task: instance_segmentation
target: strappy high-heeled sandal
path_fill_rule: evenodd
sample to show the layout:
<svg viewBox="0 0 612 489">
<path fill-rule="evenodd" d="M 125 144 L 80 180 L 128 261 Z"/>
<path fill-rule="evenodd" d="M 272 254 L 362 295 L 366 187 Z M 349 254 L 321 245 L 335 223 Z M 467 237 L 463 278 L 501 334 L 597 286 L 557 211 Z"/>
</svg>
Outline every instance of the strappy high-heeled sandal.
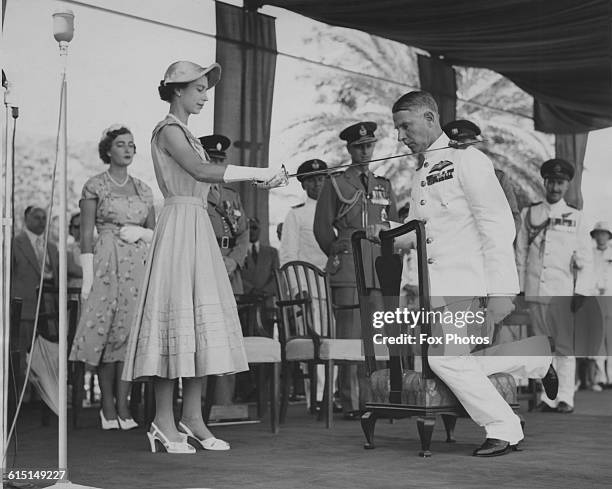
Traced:
<svg viewBox="0 0 612 489">
<path fill-rule="evenodd" d="M 228 442 L 218 439 L 213 436 L 204 440 L 198 439 L 190 428 L 181 421 L 179 423 L 179 429 L 183 431 L 186 434 L 188 442 L 193 446 L 199 447 L 205 450 L 223 451 L 230 450 L 230 446 Z"/>
<path fill-rule="evenodd" d="M 181 433 L 183 440 L 179 442 L 170 442 L 167 438 L 153 422 L 151 425 L 151 431 L 147 432 L 147 436 L 149 440 L 150 446 L 152 453 L 155 453 L 159 451 L 166 451 L 167 453 L 184 454 L 192 454 L 196 452 L 195 448 L 188 443 L 186 435 L 182 434 Z"/>
</svg>

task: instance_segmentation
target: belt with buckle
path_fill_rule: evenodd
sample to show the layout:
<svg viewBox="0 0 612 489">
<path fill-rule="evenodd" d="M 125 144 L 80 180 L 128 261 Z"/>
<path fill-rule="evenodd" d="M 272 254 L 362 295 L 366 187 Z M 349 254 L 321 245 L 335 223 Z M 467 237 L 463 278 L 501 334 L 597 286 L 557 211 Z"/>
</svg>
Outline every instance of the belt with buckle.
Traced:
<svg viewBox="0 0 612 489">
<path fill-rule="evenodd" d="M 233 238 L 228 236 L 224 236 L 216 239 L 221 249 L 233 248 L 234 247 L 236 242 L 235 238 Z"/>
</svg>

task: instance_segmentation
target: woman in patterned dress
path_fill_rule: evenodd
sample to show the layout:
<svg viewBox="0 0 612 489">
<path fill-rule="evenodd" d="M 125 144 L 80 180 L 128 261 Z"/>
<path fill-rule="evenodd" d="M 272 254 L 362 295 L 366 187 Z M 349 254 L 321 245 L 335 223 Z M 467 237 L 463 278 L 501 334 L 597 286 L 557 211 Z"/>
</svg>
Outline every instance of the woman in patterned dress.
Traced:
<svg viewBox="0 0 612 489">
<path fill-rule="evenodd" d="M 169 66 L 159 88 L 160 98 L 170 103 L 170 113 L 154 128 L 151 144 L 152 156 L 157 180 L 165 200 L 153 238 L 135 321 L 131 332 L 123 377 L 127 380 L 154 378 L 156 413 L 148 436 L 152 452 L 161 448 L 170 453 L 194 453 L 194 447 L 211 450 L 229 450 L 229 443 L 214 437 L 203 421 L 201 404 L 202 376 L 232 374 L 248 369 L 236 304 L 225 267 L 206 208 L 210 183 L 245 181 L 264 182 L 263 187 L 270 188 L 286 183 L 286 175 L 269 169 L 210 164 L 208 156 L 197 139 L 187 127 L 189 116 L 200 112 L 207 100 L 207 91 L 219 81 L 221 69 L 217 63 L 205 68 L 187 61 L 178 61 Z M 182 378 L 183 393 L 182 414 L 178 430 L 173 415 L 173 390 L 176 378 Z"/>
<path fill-rule="evenodd" d="M 97 367 L 102 400 L 100 418 L 103 429 L 131 429 L 138 426 L 130 415 L 128 401 L 130 383 L 121 380 L 129 332 L 134 319 L 138 295 L 145 269 L 145 262 L 155 223 L 152 190 L 143 182 L 129 175 L 127 169 L 132 162 L 135 152 L 133 136 L 128 128 L 116 124 L 105 130 L 99 145 L 99 156 L 109 167 L 106 171 L 91 178 L 84 185 L 80 202 L 81 214 L 81 260 L 83 275 L 81 294 L 83 301 L 82 312 L 73 343 L 70 360 L 81 361 Z M 95 249 L 93 236 L 94 224 L 98 232 Z"/>
</svg>

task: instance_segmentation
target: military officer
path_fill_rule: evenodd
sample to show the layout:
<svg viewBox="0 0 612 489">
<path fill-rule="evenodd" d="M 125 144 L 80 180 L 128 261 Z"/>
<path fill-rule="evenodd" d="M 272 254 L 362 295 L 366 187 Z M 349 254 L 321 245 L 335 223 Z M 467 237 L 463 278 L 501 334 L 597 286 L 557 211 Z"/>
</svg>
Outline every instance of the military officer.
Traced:
<svg viewBox="0 0 612 489">
<path fill-rule="evenodd" d="M 226 268 L 234 294 L 244 294 L 244 289 L 241 271 L 245 264 L 249 246 L 248 220 L 240 199 L 238 192 L 229 186 L 221 184 L 211 184 L 207 200 L 207 210 Z M 223 135 L 214 134 L 198 138 L 213 164 L 223 163 L 227 156 L 226 152 L 230 145 L 230 139 Z M 215 405 L 226 406 L 232 404 L 235 388 L 235 375 L 218 377 L 215 393 Z M 214 408 L 221 420 L 225 416 L 223 408 Z"/>
<path fill-rule="evenodd" d="M 440 125 L 438 107 L 433 97 L 428 92 L 416 91 L 405 94 L 396 101 L 392 109 L 395 128 L 398 132 L 398 140 L 419 155 L 419 166 L 415 173 L 411 193 L 408 220 L 417 219 L 424 222 L 432 304 L 452 313 L 477 310 L 480 297 L 487 297 L 487 314 L 496 324 L 514 308 L 511 299 L 519 290 L 513 250 L 514 226 L 510 209 L 495 175 L 492 163 L 483 153 L 473 147 L 463 149 L 451 147 Z M 443 352 L 430 349 L 428 357 L 431 369 L 452 391 L 474 421 L 486 429 L 486 439 L 482 446 L 473 452 L 475 456 L 494 456 L 509 453 L 523 437 L 520 421 L 486 376 L 503 371 L 522 377 L 544 378 L 544 386 L 556 396 L 556 380 L 550 365 L 550 356 L 532 356 L 523 358 L 509 355 L 470 356 L 469 345 L 446 344 Z M 465 336 L 467 328 L 457 324 L 434 324 L 434 330 Z M 550 355 L 550 346 L 545 337 L 539 337 L 530 342 L 539 351 Z M 377 236 L 376 227 L 369 235 Z M 397 246 L 404 246 L 398 238 Z"/>
<path fill-rule="evenodd" d="M 397 219 L 396 202 L 389 179 L 374 175 L 368 168 L 367 163 L 371 160 L 377 138 L 374 133 L 377 127 L 376 123 L 367 121 L 354 124 L 344 129 L 339 136 L 345 143 L 351 159 L 351 165 L 344 172 L 333 174 L 325 181 L 316 207 L 314 225 L 314 235 L 320 247 L 327 256 L 326 270 L 329 272 L 333 303 L 339 307 L 359 304 L 351 241 L 352 232 L 365 229 L 368 225 L 391 219 Z M 367 399 L 369 387 L 363 365 L 355 366 L 343 366 L 339 371 L 339 390 L 345 419 L 358 419 Z M 361 338 L 360 314 L 356 308 L 336 311 L 337 338 L 356 339 Z M 379 254 L 379 246 L 370 243 L 363 246 L 366 287 L 372 291 L 372 296 L 380 295 L 380 286 L 375 272 L 374 261 Z"/>
<path fill-rule="evenodd" d="M 281 266 L 290 261 L 300 260 L 310 263 L 321 269 L 325 268 L 327 257 L 321 250 L 314 236 L 313 228 L 316 206 L 325 178 L 323 174 L 309 176 L 304 174 L 327 169 L 327 165 L 323 160 L 313 159 L 304 162 L 298 167 L 297 178 L 306 192 L 306 200 L 302 203 L 292 207 L 284 220 L 283 231 L 279 253 L 280 262 Z"/>
<path fill-rule="evenodd" d="M 220 184 L 212 184 L 208 196 L 208 212 L 228 273 L 234 294 L 240 294 L 244 293 L 242 280 L 240 272 L 243 267 L 248 253 L 249 245 L 248 220 L 237 191 L 228 186 Z M 223 163 L 226 158 L 226 152 L 231 142 L 226 136 L 213 134 L 199 138 L 213 164 Z"/>
<path fill-rule="evenodd" d="M 574 313 L 580 307 L 585 296 L 591 295 L 593 286 L 591 245 L 588 230 L 584 226 L 582 212 L 566 203 L 564 196 L 574 175 L 574 165 L 562 159 L 556 158 L 546 161 L 541 167 L 540 173 L 544 181 L 546 196 L 544 201 L 533 204 L 522 211 L 522 225 L 517 237 L 516 250 L 516 259 L 521 289 L 530 307 L 530 312 L 535 332 L 553 337 L 556 345 L 554 364 L 559 376 L 559 390 L 556 399 L 550 399 L 544 395 L 542 399 L 546 406 L 558 412 L 569 413 L 573 412 L 576 363 L 574 352 Z"/>
</svg>

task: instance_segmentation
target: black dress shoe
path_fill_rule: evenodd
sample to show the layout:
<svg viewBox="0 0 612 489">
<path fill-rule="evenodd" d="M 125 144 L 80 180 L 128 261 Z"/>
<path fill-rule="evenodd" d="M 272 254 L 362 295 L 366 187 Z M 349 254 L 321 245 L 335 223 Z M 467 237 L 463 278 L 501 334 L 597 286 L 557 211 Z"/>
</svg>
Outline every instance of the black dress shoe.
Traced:
<svg viewBox="0 0 612 489">
<path fill-rule="evenodd" d="M 559 384 L 557 375 L 556 371 L 551 364 L 547 373 L 542 379 L 542 384 L 544 388 L 546 394 L 549 399 L 553 400 L 557 397 Z"/>
<path fill-rule="evenodd" d="M 562 400 L 557 407 L 557 412 L 561 413 L 566 414 L 572 413 L 574 410 L 574 408 Z"/>
<path fill-rule="evenodd" d="M 512 451 L 517 451 L 517 445 L 512 445 L 508 442 L 500 439 L 487 438 L 480 448 L 476 449 L 473 453 L 473 456 L 482 457 L 491 457 L 504 455 Z"/>
</svg>

